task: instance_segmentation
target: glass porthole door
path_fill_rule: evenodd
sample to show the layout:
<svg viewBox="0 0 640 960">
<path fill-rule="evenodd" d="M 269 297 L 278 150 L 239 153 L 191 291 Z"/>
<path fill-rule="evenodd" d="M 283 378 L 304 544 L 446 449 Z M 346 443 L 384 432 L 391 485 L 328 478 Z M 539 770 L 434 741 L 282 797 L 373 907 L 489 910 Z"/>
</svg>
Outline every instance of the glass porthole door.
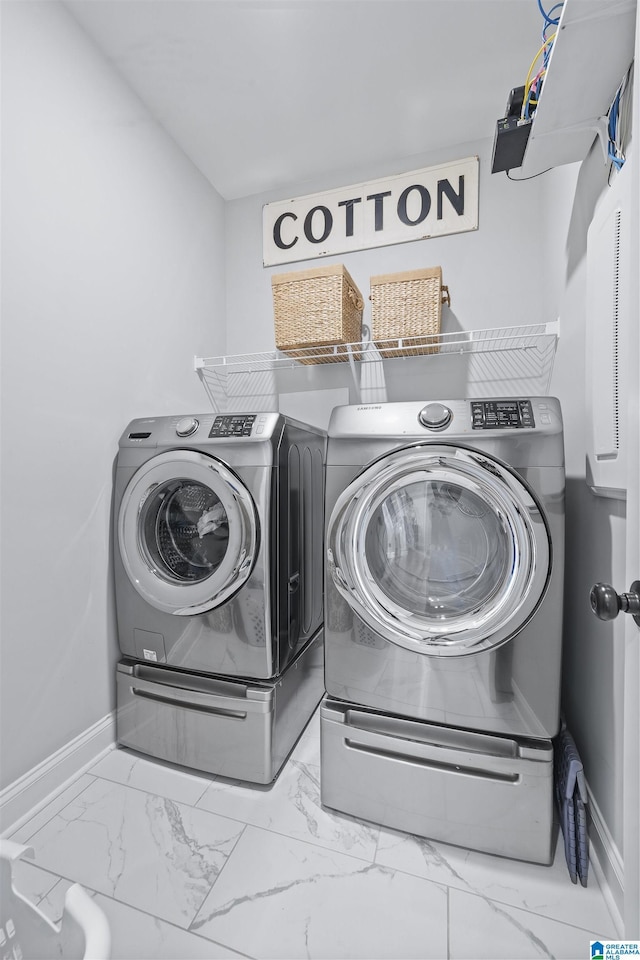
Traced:
<svg viewBox="0 0 640 960">
<path fill-rule="evenodd" d="M 500 645 L 522 628 L 540 603 L 550 574 L 551 554 L 547 526 L 538 504 L 528 486 L 500 461 L 470 449 L 444 445 L 415 446 L 394 452 L 370 465 L 341 495 L 329 520 L 327 548 L 329 571 L 335 585 L 355 612 L 379 635 L 403 647 L 436 656 L 464 655 Z"/>
<path fill-rule="evenodd" d="M 122 562 L 133 585 L 148 602 L 158 609 L 178 615 L 189 615 L 207 611 L 221 604 L 240 588 L 251 574 L 259 544 L 258 517 L 252 497 L 236 475 L 220 462 L 197 451 L 173 451 L 156 456 L 139 469 L 129 483 L 122 500 L 118 523 L 118 538 Z"/>
</svg>

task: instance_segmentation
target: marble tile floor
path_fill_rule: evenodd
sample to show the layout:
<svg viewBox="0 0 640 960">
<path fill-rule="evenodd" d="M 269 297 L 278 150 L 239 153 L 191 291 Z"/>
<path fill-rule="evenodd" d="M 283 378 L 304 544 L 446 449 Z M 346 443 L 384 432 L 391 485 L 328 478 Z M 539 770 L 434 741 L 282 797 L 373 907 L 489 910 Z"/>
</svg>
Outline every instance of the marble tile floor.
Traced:
<svg viewBox="0 0 640 960">
<path fill-rule="evenodd" d="M 406 835 L 325 810 L 320 803 L 319 717 L 316 712 L 276 782 L 267 788 L 214 778 L 148 760 L 124 748 L 112 750 L 9 836 L 34 848 L 35 859 L 14 864 L 14 886 L 57 923 L 66 890 L 72 882 L 81 882 L 110 918 L 113 960 L 261 958 L 332 960 L 407 960 L 413 958 L 444 960 L 554 958 L 585 960 L 591 939 L 614 939 L 620 936 L 592 870 L 587 888 L 571 883 L 560 845 L 552 867 L 520 863 Z"/>
</svg>

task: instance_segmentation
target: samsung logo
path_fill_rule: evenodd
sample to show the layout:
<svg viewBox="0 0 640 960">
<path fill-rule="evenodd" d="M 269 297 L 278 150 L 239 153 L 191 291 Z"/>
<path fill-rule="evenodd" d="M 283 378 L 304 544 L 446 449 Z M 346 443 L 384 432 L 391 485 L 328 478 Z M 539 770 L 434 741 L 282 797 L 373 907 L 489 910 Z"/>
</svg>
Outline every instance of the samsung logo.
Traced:
<svg viewBox="0 0 640 960">
<path fill-rule="evenodd" d="M 379 405 L 371 405 L 367 406 L 358 406 L 357 409 L 358 411 L 377 410 L 381 410 L 383 406 Z"/>
</svg>

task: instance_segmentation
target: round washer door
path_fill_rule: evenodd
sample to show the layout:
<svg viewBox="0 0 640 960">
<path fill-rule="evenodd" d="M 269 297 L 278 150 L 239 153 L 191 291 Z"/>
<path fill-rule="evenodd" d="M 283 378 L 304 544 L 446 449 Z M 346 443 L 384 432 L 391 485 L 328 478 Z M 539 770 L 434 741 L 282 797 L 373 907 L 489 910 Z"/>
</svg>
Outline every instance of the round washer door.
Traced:
<svg viewBox="0 0 640 960">
<path fill-rule="evenodd" d="M 259 545 L 259 528 L 257 512 L 251 494 L 235 474 L 218 460 L 196 451 L 181 450 L 158 454 L 137 471 L 127 486 L 121 503 L 118 521 L 118 537 L 121 558 L 130 581 L 143 598 L 159 610 L 177 615 L 193 615 L 212 609 L 225 601 L 241 587 L 251 573 Z"/>
<path fill-rule="evenodd" d="M 403 448 L 372 463 L 341 494 L 329 519 L 327 539 L 328 569 L 336 588 L 355 611 L 375 633 L 402 647 L 433 656 L 467 655 L 498 646 L 518 632 L 533 615 L 545 592 L 551 570 L 551 550 L 548 529 L 540 507 L 529 487 L 501 461 L 468 448 L 443 444 Z"/>
</svg>

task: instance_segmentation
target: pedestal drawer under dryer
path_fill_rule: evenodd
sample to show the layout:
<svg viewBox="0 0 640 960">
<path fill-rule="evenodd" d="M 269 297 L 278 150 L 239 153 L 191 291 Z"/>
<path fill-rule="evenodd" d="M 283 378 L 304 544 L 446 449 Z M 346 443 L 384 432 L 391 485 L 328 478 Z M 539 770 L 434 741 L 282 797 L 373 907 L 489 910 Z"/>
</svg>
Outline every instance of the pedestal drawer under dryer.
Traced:
<svg viewBox="0 0 640 960">
<path fill-rule="evenodd" d="M 325 697 L 321 705 L 322 804 L 335 810 L 402 831 L 490 853 L 545 864 L 553 860 L 553 749 L 550 740 L 522 740 L 466 731 L 368 711 L 351 704 Z"/>
</svg>

